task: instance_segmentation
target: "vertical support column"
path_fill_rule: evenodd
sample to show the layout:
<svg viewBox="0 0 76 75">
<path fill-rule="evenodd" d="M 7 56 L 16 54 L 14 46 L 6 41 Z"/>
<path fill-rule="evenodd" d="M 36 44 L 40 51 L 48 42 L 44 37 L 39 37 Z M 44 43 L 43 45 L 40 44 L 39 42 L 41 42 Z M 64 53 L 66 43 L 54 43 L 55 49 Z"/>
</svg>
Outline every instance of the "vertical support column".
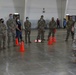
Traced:
<svg viewBox="0 0 76 75">
<path fill-rule="evenodd" d="M 67 0 L 61 0 L 61 23 L 63 28 L 63 18 L 67 15 L 65 13 L 67 10 Z"/>
<path fill-rule="evenodd" d="M 26 20 L 27 12 L 26 14 L 27 10 L 27 1 L 29 0 L 25 0 L 24 11 L 24 15 L 23 23 L 24 25 L 24 21 Z M 24 26 L 23 24 L 23 28 L 24 30 Z"/>
<path fill-rule="evenodd" d="M 66 0 L 66 5 L 64 17 L 66 18 L 66 14 L 70 14 L 67 12 L 68 7 L 68 4 L 69 0 Z"/>
</svg>

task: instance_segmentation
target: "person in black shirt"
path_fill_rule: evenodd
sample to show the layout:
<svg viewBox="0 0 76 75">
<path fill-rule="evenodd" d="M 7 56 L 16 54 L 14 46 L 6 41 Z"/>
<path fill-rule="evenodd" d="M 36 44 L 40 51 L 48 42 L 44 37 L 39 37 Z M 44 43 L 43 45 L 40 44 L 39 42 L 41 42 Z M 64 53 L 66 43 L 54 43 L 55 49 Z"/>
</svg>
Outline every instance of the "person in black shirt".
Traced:
<svg viewBox="0 0 76 75">
<path fill-rule="evenodd" d="M 16 27 L 16 39 L 17 37 L 19 41 L 22 41 L 22 27 L 19 17 L 17 17 L 16 22 L 17 26 Z"/>
</svg>

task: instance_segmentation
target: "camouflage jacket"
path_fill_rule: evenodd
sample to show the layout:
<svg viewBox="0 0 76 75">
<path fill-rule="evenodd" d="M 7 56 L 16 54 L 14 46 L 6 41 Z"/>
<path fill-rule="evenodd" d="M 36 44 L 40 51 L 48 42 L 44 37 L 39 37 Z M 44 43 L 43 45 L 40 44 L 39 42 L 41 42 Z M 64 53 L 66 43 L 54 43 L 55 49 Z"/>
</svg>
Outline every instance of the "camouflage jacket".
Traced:
<svg viewBox="0 0 76 75">
<path fill-rule="evenodd" d="M 29 21 L 25 21 L 24 23 L 25 31 L 30 31 L 31 29 L 31 22 Z"/>
<path fill-rule="evenodd" d="M 10 31 L 11 32 L 16 30 L 16 23 L 14 19 L 8 19 L 6 23 L 7 23 L 8 31 Z"/>
<path fill-rule="evenodd" d="M 69 20 L 67 23 L 67 29 L 71 29 L 74 24 L 74 21 L 73 20 Z"/>
<path fill-rule="evenodd" d="M 45 20 L 41 21 L 42 20 L 38 20 L 38 29 L 42 29 L 41 30 L 45 28 Z"/>
<path fill-rule="evenodd" d="M 6 25 L 4 23 L 0 23 L 0 34 L 5 35 L 6 35 Z"/>
<path fill-rule="evenodd" d="M 55 21 L 51 21 L 49 24 L 49 29 L 56 28 L 56 22 Z"/>
</svg>

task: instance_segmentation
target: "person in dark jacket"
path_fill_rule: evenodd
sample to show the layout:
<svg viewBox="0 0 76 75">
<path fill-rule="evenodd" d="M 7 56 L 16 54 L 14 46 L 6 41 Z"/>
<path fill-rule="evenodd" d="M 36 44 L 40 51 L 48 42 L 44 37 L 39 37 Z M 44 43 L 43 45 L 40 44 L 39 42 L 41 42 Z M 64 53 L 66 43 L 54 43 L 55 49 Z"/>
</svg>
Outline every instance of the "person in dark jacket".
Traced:
<svg viewBox="0 0 76 75">
<path fill-rule="evenodd" d="M 18 38 L 18 41 L 22 41 L 22 27 L 19 17 L 17 17 L 16 22 L 17 26 L 16 27 L 16 38 Z"/>
</svg>

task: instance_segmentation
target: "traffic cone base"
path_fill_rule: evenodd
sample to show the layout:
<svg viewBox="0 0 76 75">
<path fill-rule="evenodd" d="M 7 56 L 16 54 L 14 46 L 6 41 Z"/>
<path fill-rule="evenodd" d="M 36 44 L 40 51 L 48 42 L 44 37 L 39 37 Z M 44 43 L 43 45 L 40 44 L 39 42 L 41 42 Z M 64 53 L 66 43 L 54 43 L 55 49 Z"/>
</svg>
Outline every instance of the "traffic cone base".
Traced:
<svg viewBox="0 0 76 75">
<path fill-rule="evenodd" d="M 20 52 L 25 52 L 24 46 L 24 42 L 22 41 L 20 45 Z"/>
<path fill-rule="evenodd" d="M 50 37 L 48 41 L 48 45 L 52 45 L 53 44 L 52 37 Z"/>
<path fill-rule="evenodd" d="M 53 45 L 52 41 L 47 43 L 49 44 L 47 45 Z"/>
</svg>

